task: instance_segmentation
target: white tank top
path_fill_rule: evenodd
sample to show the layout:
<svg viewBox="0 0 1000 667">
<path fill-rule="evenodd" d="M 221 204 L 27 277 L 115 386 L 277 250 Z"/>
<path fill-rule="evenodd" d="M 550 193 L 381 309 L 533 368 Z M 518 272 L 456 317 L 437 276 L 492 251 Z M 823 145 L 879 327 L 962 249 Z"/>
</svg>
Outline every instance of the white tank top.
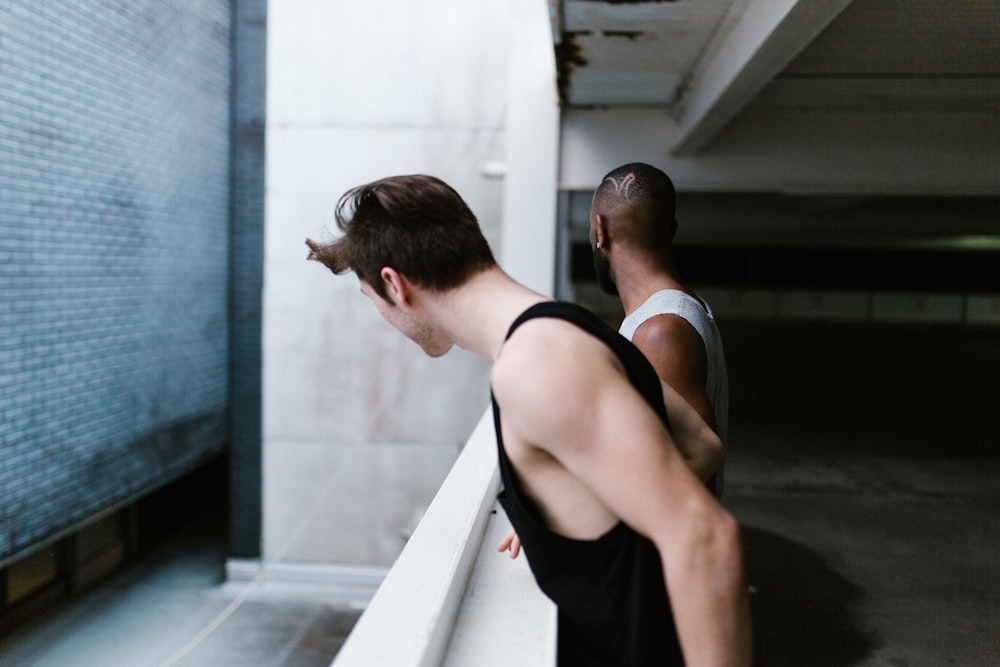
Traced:
<svg viewBox="0 0 1000 667">
<path fill-rule="evenodd" d="M 619 329 L 621 334 L 630 340 L 639 326 L 652 317 L 661 314 L 670 314 L 680 316 L 693 326 L 704 342 L 707 361 L 706 393 L 713 409 L 716 425 L 716 431 L 723 443 L 727 444 L 728 425 L 729 391 L 727 370 L 722 342 L 713 314 L 709 306 L 678 290 L 667 289 L 654 293 L 632 313 L 624 319 Z"/>
</svg>

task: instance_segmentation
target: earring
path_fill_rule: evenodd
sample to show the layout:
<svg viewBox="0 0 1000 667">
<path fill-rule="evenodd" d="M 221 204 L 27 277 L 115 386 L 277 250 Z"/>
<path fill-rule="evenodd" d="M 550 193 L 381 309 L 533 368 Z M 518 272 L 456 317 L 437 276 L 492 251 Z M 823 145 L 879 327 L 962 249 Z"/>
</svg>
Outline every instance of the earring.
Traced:
<svg viewBox="0 0 1000 667">
<path fill-rule="evenodd" d="M 601 245 L 599 241 L 597 242 L 596 243 L 596 248 L 599 249 L 600 249 Z"/>
</svg>

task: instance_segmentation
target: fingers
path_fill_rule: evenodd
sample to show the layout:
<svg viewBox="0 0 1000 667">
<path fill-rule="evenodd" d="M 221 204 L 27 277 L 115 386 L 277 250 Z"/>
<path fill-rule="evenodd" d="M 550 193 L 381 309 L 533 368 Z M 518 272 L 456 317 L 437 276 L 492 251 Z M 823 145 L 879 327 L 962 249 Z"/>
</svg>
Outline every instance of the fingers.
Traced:
<svg viewBox="0 0 1000 667">
<path fill-rule="evenodd" d="M 511 559 L 516 559 L 521 551 L 521 543 L 515 532 L 511 541 L 510 549 L 511 553 L 510 555 Z"/>
<path fill-rule="evenodd" d="M 497 550 L 501 552 L 511 549 L 513 541 L 516 539 L 516 532 L 512 530 L 500 543 Z"/>
<path fill-rule="evenodd" d="M 498 552 L 510 551 L 510 558 L 517 558 L 521 550 L 521 543 L 515 531 L 512 530 L 501 542 L 497 547 Z"/>
</svg>

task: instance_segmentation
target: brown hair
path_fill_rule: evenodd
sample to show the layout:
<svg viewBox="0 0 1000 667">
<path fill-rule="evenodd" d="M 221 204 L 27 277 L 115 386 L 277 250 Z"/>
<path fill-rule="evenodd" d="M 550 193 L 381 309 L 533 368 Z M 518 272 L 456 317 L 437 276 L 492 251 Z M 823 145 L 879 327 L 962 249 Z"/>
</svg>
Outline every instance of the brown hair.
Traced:
<svg viewBox="0 0 1000 667">
<path fill-rule="evenodd" d="M 353 271 L 383 298 L 388 298 L 380 274 L 382 267 L 392 267 L 419 286 L 442 291 L 462 285 L 472 274 L 497 265 L 472 211 L 456 191 L 440 179 L 425 174 L 389 177 L 350 189 L 340 198 L 335 211 L 337 226 L 345 234 L 332 242 L 319 243 L 307 238 L 306 244 L 312 249 L 307 259 L 320 261 L 336 274 Z"/>
</svg>

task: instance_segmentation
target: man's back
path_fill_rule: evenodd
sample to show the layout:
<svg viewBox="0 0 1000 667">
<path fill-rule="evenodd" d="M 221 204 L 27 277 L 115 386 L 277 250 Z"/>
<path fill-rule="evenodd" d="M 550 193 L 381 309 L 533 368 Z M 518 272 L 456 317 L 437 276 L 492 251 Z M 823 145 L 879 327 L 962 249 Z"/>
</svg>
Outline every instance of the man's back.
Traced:
<svg viewBox="0 0 1000 667">
<path fill-rule="evenodd" d="M 498 441 L 500 473 L 505 488 L 499 500 L 519 534 L 530 566 L 541 589 L 559 606 L 559 665 L 679 665 L 684 664 L 664 584 L 661 559 L 653 543 L 620 521 L 594 539 L 571 538 L 552 529 L 538 505 L 548 508 L 549 519 L 565 510 L 542 498 L 532 498 L 521 479 L 532 477 L 531 463 L 522 459 L 520 476 L 508 456 L 505 446 L 501 404 L 494 398 L 494 412 Z M 549 302 L 532 307 L 513 324 L 511 332 L 531 318 L 555 318 L 569 322 L 609 348 L 618 358 L 630 380 L 664 424 L 668 423 L 657 376 L 640 352 L 594 316 L 573 304 Z M 512 442 L 516 454 L 522 443 Z"/>
</svg>

